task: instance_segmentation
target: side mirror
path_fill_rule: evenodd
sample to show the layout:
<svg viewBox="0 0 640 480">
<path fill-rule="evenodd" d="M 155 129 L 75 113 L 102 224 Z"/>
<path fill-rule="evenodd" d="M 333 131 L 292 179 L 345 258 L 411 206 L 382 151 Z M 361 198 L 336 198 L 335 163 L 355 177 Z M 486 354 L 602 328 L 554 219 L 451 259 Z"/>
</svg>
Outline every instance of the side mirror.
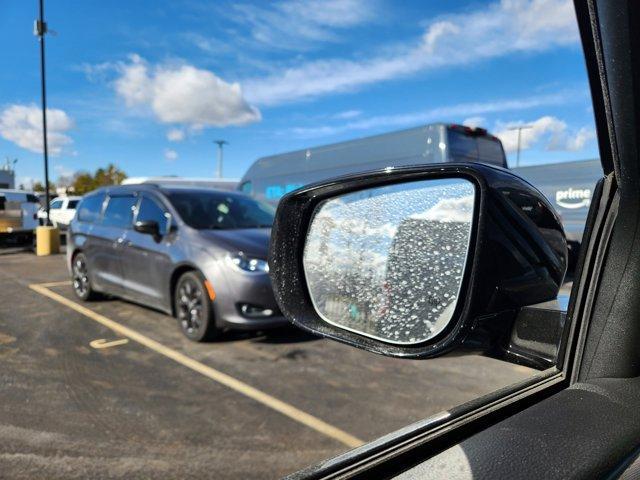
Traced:
<svg viewBox="0 0 640 480">
<path fill-rule="evenodd" d="M 144 234 L 148 234 L 158 238 L 160 230 L 158 222 L 151 220 L 146 220 L 144 221 L 136 221 L 134 225 L 134 230 L 140 233 Z"/>
<path fill-rule="evenodd" d="M 272 234 L 269 264 L 275 296 L 282 311 L 292 323 L 308 331 L 374 352 L 397 357 L 427 358 L 443 354 L 462 344 L 486 351 L 495 349 L 497 343 L 508 337 L 521 308 L 556 298 L 563 281 L 567 264 L 567 244 L 559 218 L 546 198 L 526 181 L 506 170 L 480 164 L 447 164 L 443 165 L 394 168 L 336 179 L 300 189 L 283 197 L 278 208 Z"/>
</svg>

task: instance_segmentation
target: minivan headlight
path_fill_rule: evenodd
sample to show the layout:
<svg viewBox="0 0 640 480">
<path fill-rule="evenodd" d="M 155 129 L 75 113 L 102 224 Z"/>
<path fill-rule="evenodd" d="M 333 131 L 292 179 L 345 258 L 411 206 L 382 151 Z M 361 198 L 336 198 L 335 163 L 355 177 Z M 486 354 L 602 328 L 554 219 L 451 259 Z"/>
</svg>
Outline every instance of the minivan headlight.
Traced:
<svg viewBox="0 0 640 480">
<path fill-rule="evenodd" d="M 268 273 L 269 269 L 268 262 L 265 260 L 251 257 L 247 256 L 241 252 L 230 255 L 228 257 L 229 262 L 236 268 L 244 272 L 255 273 Z"/>
</svg>

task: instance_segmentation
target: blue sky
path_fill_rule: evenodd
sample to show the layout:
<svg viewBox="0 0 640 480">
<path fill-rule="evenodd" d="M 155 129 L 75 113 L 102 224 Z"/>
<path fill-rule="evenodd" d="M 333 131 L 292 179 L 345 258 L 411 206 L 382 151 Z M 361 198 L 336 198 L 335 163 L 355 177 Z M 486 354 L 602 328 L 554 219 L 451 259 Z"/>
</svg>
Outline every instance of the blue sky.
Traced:
<svg viewBox="0 0 640 480">
<path fill-rule="evenodd" d="M 254 160 L 261 156 L 439 121 L 467 123 L 486 127 L 503 139 L 512 163 L 515 159 L 515 124 L 534 126 L 523 134 L 522 165 L 598 157 L 585 68 L 570 0 L 435 1 L 395 2 L 388 0 L 284 0 L 276 2 L 177 0 L 159 1 L 46 0 L 46 20 L 57 35 L 47 37 L 47 67 L 53 177 L 114 162 L 131 175 L 213 176 L 215 169 L 215 138 L 227 139 L 224 176 L 240 177 Z M 37 13 L 37 0 L 0 2 L 0 135 L 0 157 L 18 158 L 17 173 L 23 183 L 42 178 L 39 102 L 38 42 L 31 29 Z"/>
</svg>

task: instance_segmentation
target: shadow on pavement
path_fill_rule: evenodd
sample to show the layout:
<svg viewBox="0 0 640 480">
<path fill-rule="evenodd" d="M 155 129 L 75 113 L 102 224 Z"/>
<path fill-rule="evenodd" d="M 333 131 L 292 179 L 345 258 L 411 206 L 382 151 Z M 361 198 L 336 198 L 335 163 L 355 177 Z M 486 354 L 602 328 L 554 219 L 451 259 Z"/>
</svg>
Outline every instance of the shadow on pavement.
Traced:
<svg viewBox="0 0 640 480">
<path fill-rule="evenodd" d="M 253 339 L 254 343 L 275 344 L 302 343 L 320 340 L 321 338 L 303 331 L 293 326 L 286 326 L 280 328 L 263 331 L 246 332 L 230 331 L 225 333 L 217 342 L 228 343 L 237 341 Z"/>
</svg>

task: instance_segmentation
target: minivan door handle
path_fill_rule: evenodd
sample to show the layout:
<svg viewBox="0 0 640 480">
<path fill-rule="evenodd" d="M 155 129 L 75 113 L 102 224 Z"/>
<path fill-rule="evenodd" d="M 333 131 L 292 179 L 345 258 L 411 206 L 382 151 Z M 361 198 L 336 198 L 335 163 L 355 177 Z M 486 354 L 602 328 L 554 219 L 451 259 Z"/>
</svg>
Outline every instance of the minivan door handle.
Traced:
<svg viewBox="0 0 640 480">
<path fill-rule="evenodd" d="M 116 248 L 120 247 L 124 242 L 124 237 L 119 237 L 114 241 L 113 246 Z"/>
</svg>

